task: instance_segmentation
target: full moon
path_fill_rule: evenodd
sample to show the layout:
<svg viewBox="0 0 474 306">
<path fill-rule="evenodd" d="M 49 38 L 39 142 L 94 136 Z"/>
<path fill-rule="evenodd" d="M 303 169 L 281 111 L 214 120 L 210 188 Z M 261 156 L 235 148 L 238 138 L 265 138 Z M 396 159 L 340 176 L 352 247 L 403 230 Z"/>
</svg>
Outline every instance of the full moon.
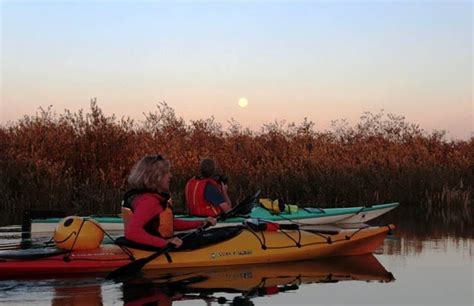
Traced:
<svg viewBox="0 0 474 306">
<path fill-rule="evenodd" d="M 248 100 L 245 98 L 243 97 L 238 100 L 238 105 L 242 108 L 243 108 L 247 107 L 248 103 Z"/>
</svg>

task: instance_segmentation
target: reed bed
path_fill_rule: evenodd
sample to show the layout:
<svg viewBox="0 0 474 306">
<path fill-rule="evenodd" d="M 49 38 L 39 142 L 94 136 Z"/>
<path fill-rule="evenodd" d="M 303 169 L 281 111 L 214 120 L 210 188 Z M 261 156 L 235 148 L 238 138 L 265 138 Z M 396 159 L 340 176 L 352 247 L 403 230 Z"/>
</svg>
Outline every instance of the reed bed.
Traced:
<svg viewBox="0 0 474 306">
<path fill-rule="evenodd" d="M 165 154 L 172 162 L 172 192 L 177 210 L 184 211 L 183 191 L 187 180 L 195 174 L 200 158 L 211 157 L 217 160 L 222 172 L 230 178 L 229 190 L 232 198 L 236 201 L 261 188 L 264 197 L 283 198 L 288 202 L 321 207 L 334 207 L 399 201 L 403 207 L 414 211 L 414 217 L 424 220 L 433 218 L 447 225 L 453 224 L 473 225 L 474 140 L 447 141 L 444 132 L 425 132 L 415 124 L 409 123 L 402 117 L 381 112 L 377 114 L 364 113 L 356 125 L 351 126 L 344 120 L 334 121 L 331 130 L 317 131 L 313 122 L 306 120 L 298 124 L 277 122 L 263 124 L 258 132 L 242 128 L 238 122 L 231 120 L 229 128 L 225 129 L 212 118 L 185 122 L 167 103 L 161 103 L 141 121 L 105 115 L 93 99 L 90 110 L 57 114 L 50 108 L 42 109 L 34 116 L 27 116 L 15 122 L 0 126 L 0 199 L 3 208 L 0 217 L 0 225 L 18 223 L 24 209 L 49 209 L 81 214 L 109 214 L 119 212 L 121 197 L 126 190 L 126 178 L 133 164 L 144 155 L 160 153 Z"/>
</svg>

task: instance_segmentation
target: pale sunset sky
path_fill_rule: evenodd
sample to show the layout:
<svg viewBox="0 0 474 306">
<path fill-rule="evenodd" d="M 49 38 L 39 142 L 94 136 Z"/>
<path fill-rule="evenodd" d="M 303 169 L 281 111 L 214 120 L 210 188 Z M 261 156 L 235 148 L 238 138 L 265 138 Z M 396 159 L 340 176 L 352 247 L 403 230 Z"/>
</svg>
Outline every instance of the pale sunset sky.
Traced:
<svg viewBox="0 0 474 306">
<path fill-rule="evenodd" d="M 392 113 L 405 116 L 407 121 L 420 124 L 425 131 L 448 129 L 448 139 L 468 139 L 474 129 L 473 80 L 473 1 L 104 1 L 3 1 L 1 5 L 1 91 L 0 125 L 15 121 L 25 115 L 34 115 L 39 106 L 53 105 L 53 111 L 88 109 L 91 98 L 97 97 L 98 103 L 105 113 L 143 120 L 143 113 L 155 110 L 158 102 L 165 101 L 185 120 L 213 117 L 225 126 L 232 117 L 246 127 L 257 130 L 265 123 L 281 120 L 300 122 L 306 117 L 315 122 L 318 130 L 328 130 L 331 120 L 345 118 L 354 125 L 364 111 Z M 238 102 L 244 96 L 248 101 L 247 107 L 239 107 Z"/>
</svg>

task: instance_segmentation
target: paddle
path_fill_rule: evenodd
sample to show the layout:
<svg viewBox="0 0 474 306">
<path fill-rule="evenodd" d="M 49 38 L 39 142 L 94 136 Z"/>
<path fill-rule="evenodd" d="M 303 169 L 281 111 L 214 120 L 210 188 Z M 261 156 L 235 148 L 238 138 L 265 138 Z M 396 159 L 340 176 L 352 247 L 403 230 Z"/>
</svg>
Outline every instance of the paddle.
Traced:
<svg viewBox="0 0 474 306">
<path fill-rule="evenodd" d="M 166 247 L 147 257 L 138 259 L 127 264 L 111 272 L 105 279 L 121 280 L 131 278 L 140 272 L 145 265 L 161 255 L 170 251 L 174 249 L 174 245 L 170 244 L 166 246 Z M 248 197 L 241 202 L 228 212 L 218 216 L 216 220 L 221 220 L 239 215 L 244 215 L 249 214 L 251 210 L 254 206 L 260 194 L 260 191 L 258 191 L 252 196 Z M 209 226 L 209 224 L 205 224 L 194 231 L 192 231 L 181 237 L 182 240 L 191 235 L 197 233 L 199 233 Z"/>
</svg>

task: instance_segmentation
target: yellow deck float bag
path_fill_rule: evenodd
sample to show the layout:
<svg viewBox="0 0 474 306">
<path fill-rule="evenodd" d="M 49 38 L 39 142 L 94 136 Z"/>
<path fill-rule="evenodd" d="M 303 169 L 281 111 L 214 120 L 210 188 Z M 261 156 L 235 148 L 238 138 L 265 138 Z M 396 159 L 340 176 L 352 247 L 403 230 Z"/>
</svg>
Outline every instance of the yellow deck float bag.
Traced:
<svg viewBox="0 0 474 306">
<path fill-rule="evenodd" d="M 99 248 L 104 238 L 104 232 L 100 225 L 96 220 L 89 218 L 85 218 L 74 216 L 70 216 L 61 220 L 55 229 L 53 237 L 56 245 L 59 248 L 67 250 L 91 250 Z"/>
<path fill-rule="evenodd" d="M 279 199 L 273 201 L 269 199 L 260 199 L 260 204 L 266 209 L 272 212 L 277 213 L 285 213 L 290 214 L 297 213 L 298 211 L 298 205 L 284 204 L 281 200 L 277 200 Z"/>
</svg>

